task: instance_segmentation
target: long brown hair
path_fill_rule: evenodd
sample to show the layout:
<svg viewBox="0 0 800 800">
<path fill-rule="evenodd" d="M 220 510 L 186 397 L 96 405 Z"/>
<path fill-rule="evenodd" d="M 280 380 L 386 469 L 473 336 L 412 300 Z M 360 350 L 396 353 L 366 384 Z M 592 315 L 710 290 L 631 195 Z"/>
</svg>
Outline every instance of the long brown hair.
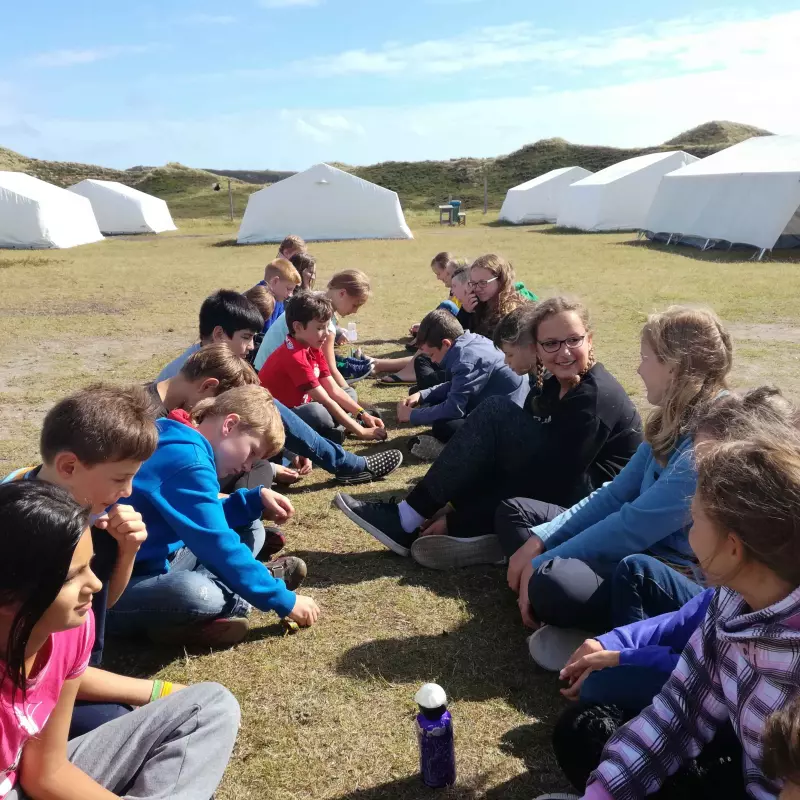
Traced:
<svg viewBox="0 0 800 800">
<path fill-rule="evenodd" d="M 479 268 L 485 269 L 498 279 L 499 289 L 498 293 L 487 302 L 479 302 L 473 314 L 471 326 L 474 332 L 491 338 L 495 328 L 501 318 L 525 302 L 523 298 L 515 288 L 515 274 L 512 264 L 501 256 L 494 254 L 487 254 L 480 257 L 473 262 L 470 269 Z"/>
<path fill-rule="evenodd" d="M 645 425 L 645 439 L 650 445 L 657 461 L 663 465 L 668 461 L 680 438 L 686 434 L 696 409 L 727 388 L 727 377 L 731 369 L 733 350 L 731 337 L 712 310 L 673 306 L 663 312 L 650 316 L 642 331 L 642 340 L 650 346 L 659 361 L 672 367 L 673 373 L 661 405 L 650 414 Z"/>
</svg>

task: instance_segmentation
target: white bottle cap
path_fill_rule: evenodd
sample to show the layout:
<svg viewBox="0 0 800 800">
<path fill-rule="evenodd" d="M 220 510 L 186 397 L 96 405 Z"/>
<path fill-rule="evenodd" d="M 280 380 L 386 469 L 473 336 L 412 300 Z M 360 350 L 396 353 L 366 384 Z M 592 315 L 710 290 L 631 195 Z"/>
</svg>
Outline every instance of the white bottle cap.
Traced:
<svg viewBox="0 0 800 800">
<path fill-rule="evenodd" d="M 447 697 L 444 689 L 436 683 L 425 683 L 416 694 L 414 699 L 417 704 L 423 708 L 430 709 L 435 709 L 446 705 L 447 701 Z"/>
</svg>

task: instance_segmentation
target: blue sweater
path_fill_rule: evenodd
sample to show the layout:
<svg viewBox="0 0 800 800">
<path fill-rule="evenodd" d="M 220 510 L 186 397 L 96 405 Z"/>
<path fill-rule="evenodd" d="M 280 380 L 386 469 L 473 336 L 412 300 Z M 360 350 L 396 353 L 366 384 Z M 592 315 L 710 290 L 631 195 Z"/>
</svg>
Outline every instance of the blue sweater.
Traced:
<svg viewBox="0 0 800 800">
<path fill-rule="evenodd" d="M 260 517 L 263 510 L 259 487 L 248 490 L 238 490 L 222 501 L 218 496 L 220 489 L 211 445 L 199 432 L 187 425 L 170 419 L 161 419 L 156 422 L 159 432 L 158 446 L 153 456 L 144 463 L 134 479 L 129 503 L 140 512 L 147 527 L 148 537 L 137 555 L 134 575 L 159 575 L 169 572 L 169 556 L 186 545 L 204 566 L 216 575 L 233 591 L 262 611 L 272 610 L 285 617 L 294 608 L 295 594 L 287 589 L 283 581 L 275 579 L 264 565 L 258 561 L 233 529 L 247 525 Z"/>
<path fill-rule="evenodd" d="M 486 337 L 467 331 L 456 339 L 439 366 L 446 371 L 447 381 L 432 388 L 420 391 L 421 402 L 426 406 L 413 409 L 410 418 L 411 423 L 417 425 L 431 424 L 435 421 L 460 419 L 466 416 L 484 399 L 496 395 L 507 396 L 520 406 L 524 404 L 529 388 L 528 382 L 505 365 L 503 353 Z"/>
<path fill-rule="evenodd" d="M 714 589 L 708 589 L 694 597 L 678 610 L 636 622 L 613 630 L 597 638 L 606 650 L 616 651 L 620 653 L 620 666 L 633 666 L 653 668 L 665 673 L 665 677 L 669 675 L 678 663 L 681 653 L 694 632 L 700 625 L 703 620 L 714 593 Z"/>
<path fill-rule="evenodd" d="M 533 560 L 534 569 L 554 557 L 578 559 L 585 562 L 601 576 L 610 577 L 619 561 L 632 554 L 648 553 L 676 565 L 693 565 L 694 559 L 687 536 L 690 519 L 690 503 L 695 491 L 696 470 L 691 439 L 682 439 L 664 468 L 655 460 L 650 444 L 642 443 L 629 462 L 614 479 L 549 522 L 531 529 L 544 541 L 545 552 Z"/>
</svg>

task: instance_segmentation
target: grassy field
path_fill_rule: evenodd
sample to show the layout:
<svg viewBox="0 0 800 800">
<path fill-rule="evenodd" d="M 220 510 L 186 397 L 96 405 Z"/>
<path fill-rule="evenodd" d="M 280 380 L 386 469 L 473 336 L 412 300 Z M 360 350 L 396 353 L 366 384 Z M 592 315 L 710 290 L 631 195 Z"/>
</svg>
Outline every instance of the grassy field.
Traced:
<svg viewBox="0 0 800 800">
<path fill-rule="evenodd" d="M 110 644 L 108 666 L 140 675 L 163 675 L 181 681 L 219 680 L 230 688 L 242 703 L 243 725 L 234 757 L 218 796 L 221 800 L 303 799 L 371 800 L 427 796 L 418 779 L 413 722 L 413 694 L 423 681 L 440 681 L 452 698 L 457 733 L 458 785 L 439 797 L 523 799 L 562 785 L 549 750 L 550 729 L 562 706 L 554 677 L 536 672 L 528 659 L 524 632 L 500 568 L 476 569 L 450 575 L 428 572 L 387 552 L 330 506 L 336 487 L 319 469 L 289 493 L 298 513 L 287 529 L 290 550 L 308 560 L 308 589 L 325 613 L 318 627 L 284 638 L 273 614 L 255 614 L 251 639 L 231 651 L 189 654 L 173 649 Z M 712 305 L 730 325 L 737 343 L 735 384 L 742 387 L 772 381 L 794 396 L 800 388 L 800 257 L 776 257 L 765 262 L 647 246 L 626 235 L 575 235 L 544 227 L 508 228 L 492 223 L 494 216 L 471 215 L 468 228 L 439 228 L 426 216 L 409 216 L 416 240 L 314 244 L 321 280 L 340 268 L 361 267 L 373 278 L 374 297 L 357 316 L 360 342 L 370 354 L 400 354 L 403 333 L 441 298 L 442 291 L 427 266 L 433 254 L 444 249 L 468 257 L 495 250 L 508 256 L 527 285 L 542 297 L 558 291 L 580 294 L 594 312 L 596 353 L 639 402 L 638 331 L 647 313 L 675 302 Z M 62 252 L 0 252 L 0 473 L 36 461 L 38 424 L 52 401 L 90 380 L 145 381 L 195 338 L 197 309 L 203 297 L 221 286 L 244 289 L 256 282 L 275 248 L 230 246 L 236 228 L 213 220 L 182 221 L 178 233 L 156 237 L 127 237 Z M 393 409 L 404 390 L 360 383 L 362 401 L 385 410 L 393 445 L 404 447 L 412 431 L 393 423 Z M 385 483 L 357 489 L 356 495 L 401 494 L 425 471 L 412 457 Z"/>
</svg>

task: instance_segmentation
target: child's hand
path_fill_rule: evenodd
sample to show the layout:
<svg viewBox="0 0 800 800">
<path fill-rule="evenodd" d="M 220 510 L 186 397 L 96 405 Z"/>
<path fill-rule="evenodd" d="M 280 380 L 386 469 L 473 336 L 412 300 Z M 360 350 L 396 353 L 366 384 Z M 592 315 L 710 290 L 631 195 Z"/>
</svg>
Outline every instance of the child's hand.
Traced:
<svg viewBox="0 0 800 800">
<path fill-rule="evenodd" d="M 538 557 L 544 550 L 544 544 L 538 536 L 534 535 L 510 557 L 507 572 L 507 581 L 509 586 L 514 592 L 519 592 L 522 573 L 534 558 Z"/>
<path fill-rule="evenodd" d="M 362 428 L 358 434 L 358 438 L 363 440 L 382 441 L 387 440 L 388 434 L 384 427 L 374 427 L 372 428 Z"/>
<path fill-rule="evenodd" d="M 426 521 L 423 523 L 420 529 L 422 536 L 443 535 L 447 535 L 448 531 L 446 515 Z"/>
<path fill-rule="evenodd" d="M 534 617 L 529 597 L 529 586 L 530 580 L 533 574 L 533 567 L 530 562 L 527 567 L 523 572 L 520 579 L 518 605 L 524 626 L 534 630 L 539 628 L 539 624 Z"/>
<path fill-rule="evenodd" d="M 402 403 L 410 408 L 417 407 L 421 401 L 421 393 L 417 392 L 407 397 Z"/>
<path fill-rule="evenodd" d="M 409 331 L 410 336 L 415 337 L 418 332 L 420 325 L 419 323 L 412 325 Z"/>
<path fill-rule="evenodd" d="M 106 530 L 117 542 L 120 549 L 130 553 L 136 553 L 147 538 L 147 530 L 142 518 L 141 514 L 128 505 L 115 504 L 108 512 L 97 519 L 94 523 L 96 527 Z"/>
<path fill-rule="evenodd" d="M 321 612 L 313 598 L 303 595 L 296 595 L 296 600 L 293 608 L 288 617 L 304 627 L 309 627 L 317 622 Z"/>
<path fill-rule="evenodd" d="M 396 415 L 399 423 L 406 423 L 410 422 L 412 412 L 412 408 L 406 404 L 406 401 L 402 401 L 397 404 Z"/>
<path fill-rule="evenodd" d="M 618 651 L 602 650 L 590 653 L 567 665 L 560 673 L 560 679 L 569 681 L 569 686 L 561 690 L 561 694 L 569 700 L 578 700 L 581 687 L 588 676 L 594 671 L 619 665 L 620 655 Z"/>
<path fill-rule="evenodd" d="M 282 485 L 292 485 L 300 480 L 300 474 L 297 470 L 288 468 L 281 465 L 275 465 L 275 481 Z"/>
<path fill-rule="evenodd" d="M 473 312 L 477 306 L 479 302 L 477 296 L 473 292 L 469 292 L 465 297 L 462 305 L 467 312 Z"/>
<path fill-rule="evenodd" d="M 361 419 L 362 423 L 365 427 L 372 428 L 384 428 L 385 426 L 383 421 L 379 418 L 375 416 L 371 415 L 366 412 L 362 412 Z"/>
<path fill-rule="evenodd" d="M 294 510 L 292 503 L 284 496 L 265 487 L 261 489 L 261 498 L 264 509 L 264 516 L 271 520 L 279 523 L 284 522 L 293 516 Z"/>
<path fill-rule="evenodd" d="M 296 455 L 292 462 L 292 466 L 300 476 L 305 476 L 311 473 L 313 468 L 312 462 L 309 458 Z"/>
</svg>

